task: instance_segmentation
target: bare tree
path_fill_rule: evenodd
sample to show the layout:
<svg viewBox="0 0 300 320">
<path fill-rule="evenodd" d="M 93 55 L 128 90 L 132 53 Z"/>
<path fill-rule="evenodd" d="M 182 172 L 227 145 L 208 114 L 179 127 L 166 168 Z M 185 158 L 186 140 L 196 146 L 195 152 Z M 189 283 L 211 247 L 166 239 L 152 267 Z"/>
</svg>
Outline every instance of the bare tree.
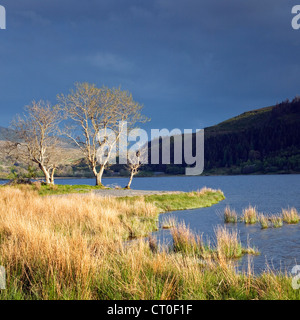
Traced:
<svg viewBox="0 0 300 320">
<path fill-rule="evenodd" d="M 58 129 L 58 125 L 61 120 L 60 112 L 58 106 L 53 106 L 48 102 L 41 100 L 37 102 L 33 100 L 32 104 L 25 107 L 25 112 L 22 117 L 18 115 L 12 122 L 11 126 L 15 133 L 6 144 L 6 151 L 9 156 L 16 161 L 20 161 L 24 163 L 33 163 L 39 167 L 43 173 L 47 184 L 54 184 L 54 174 L 58 161 L 61 156 L 57 148 L 58 148 L 59 140 L 57 136 Z"/>
<path fill-rule="evenodd" d="M 130 178 L 128 183 L 126 187 L 126 189 L 130 189 L 133 178 L 139 171 L 140 167 L 147 162 L 148 158 L 148 151 L 147 147 L 143 146 L 145 147 L 140 148 L 137 150 L 130 150 L 128 153 L 128 158 L 127 169 L 129 170 L 130 174 Z"/>
<path fill-rule="evenodd" d="M 59 94 L 58 99 L 65 113 L 65 117 L 70 120 L 71 124 L 67 123 L 64 132 L 80 149 L 87 160 L 96 178 L 96 185 L 102 185 L 102 178 L 105 167 L 109 164 L 112 154 L 117 151 L 117 143 L 123 133 L 138 122 L 143 122 L 148 119 L 141 115 L 142 106 L 133 100 L 132 95 L 127 92 L 117 88 L 110 89 L 106 87 L 98 88 L 94 85 L 87 83 L 75 83 L 75 89 L 70 91 L 68 95 Z M 99 155 L 106 155 L 101 157 L 101 161 L 99 162 Z M 101 168 L 97 168 L 99 164 Z"/>
</svg>

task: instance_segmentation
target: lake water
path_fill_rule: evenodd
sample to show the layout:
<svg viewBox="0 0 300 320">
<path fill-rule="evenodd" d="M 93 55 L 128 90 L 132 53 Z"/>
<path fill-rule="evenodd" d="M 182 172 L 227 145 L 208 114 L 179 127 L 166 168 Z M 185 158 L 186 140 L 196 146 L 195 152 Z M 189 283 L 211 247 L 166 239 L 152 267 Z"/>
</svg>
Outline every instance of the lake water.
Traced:
<svg viewBox="0 0 300 320">
<path fill-rule="evenodd" d="M 300 212 L 300 175 L 255 175 L 251 176 L 210 176 L 180 177 L 164 177 L 134 178 L 131 189 L 191 191 L 200 189 L 204 186 L 223 190 L 226 200 L 208 208 L 172 212 L 160 215 L 160 221 L 168 216 L 173 216 L 179 221 L 183 221 L 194 231 L 203 235 L 204 240 L 208 237 L 214 241 L 214 228 L 218 225 L 223 225 L 223 211 L 227 204 L 240 215 L 243 209 L 249 205 L 256 206 L 258 211 L 268 214 L 280 213 L 282 208 L 294 207 Z M 255 272 L 260 272 L 265 269 L 268 264 L 272 269 L 291 271 L 293 266 L 300 262 L 300 225 L 288 225 L 284 224 L 282 228 L 261 230 L 259 224 L 247 226 L 242 222 L 235 225 L 228 224 L 227 227 L 238 230 L 242 244 L 246 247 L 248 242 L 259 250 L 261 254 L 251 258 L 253 266 Z M 94 179 L 57 179 L 56 184 L 83 184 L 94 185 Z M 117 185 L 124 187 L 129 179 L 126 178 L 104 178 L 103 183 L 110 186 Z M 171 242 L 170 230 L 160 230 L 154 234 L 162 244 Z M 245 267 L 249 258 L 245 256 L 240 262 L 241 268 Z"/>
</svg>

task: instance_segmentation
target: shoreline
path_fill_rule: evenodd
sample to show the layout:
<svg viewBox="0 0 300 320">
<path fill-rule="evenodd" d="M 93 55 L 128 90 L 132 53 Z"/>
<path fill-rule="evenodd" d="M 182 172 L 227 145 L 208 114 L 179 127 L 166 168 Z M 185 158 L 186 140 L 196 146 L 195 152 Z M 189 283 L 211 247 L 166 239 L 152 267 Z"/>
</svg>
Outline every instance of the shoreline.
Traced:
<svg viewBox="0 0 300 320">
<path fill-rule="evenodd" d="M 280 172 L 276 173 L 262 173 L 240 174 L 203 174 L 196 176 L 192 176 L 195 177 L 225 177 L 229 176 L 230 177 L 234 176 L 238 177 L 245 176 L 274 176 L 281 175 L 279 176 L 286 175 L 300 175 L 300 172 L 294 172 L 290 173 L 284 172 Z M 158 174 L 160 175 L 144 176 L 135 176 L 134 180 L 135 179 L 144 178 L 158 178 L 162 177 L 166 178 L 179 177 L 193 177 L 182 174 L 183 175 L 178 175 Z M 93 177 L 74 177 L 70 176 L 72 177 L 55 177 L 55 180 L 83 180 L 88 179 L 95 180 L 95 178 Z M 103 176 L 104 179 L 129 179 L 129 176 Z M 4 178 L 0 178 L 0 181 L 10 181 L 10 179 Z M 44 180 L 44 178 L 40 177 L 31 180 L 38 180 L 36 181 Z"/>
<path fill-rule="evenodd" d="M 153 190 L 149 190 L 127 189 L 103 189 L 95 190 L 91 189 L 93 190 L 87 190 L 87 192 L 81 193 L 72 192 L 74 193 L 54 194 L 49 196 L 61 196 L 76 195 L 87 196 L 92 194 L 93 195 L 101 197 L 113 197 L 118 198 L 133 197 L 150 196 L 175 195 L 187 193 L 188 192 L 180 191 L 175 191 Z"/>
</svg>

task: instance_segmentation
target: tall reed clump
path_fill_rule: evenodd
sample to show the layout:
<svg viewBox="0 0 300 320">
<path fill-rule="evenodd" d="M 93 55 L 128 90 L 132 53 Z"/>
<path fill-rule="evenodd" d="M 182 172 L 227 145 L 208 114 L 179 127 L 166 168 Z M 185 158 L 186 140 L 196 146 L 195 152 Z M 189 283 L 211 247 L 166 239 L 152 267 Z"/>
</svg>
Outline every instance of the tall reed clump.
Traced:
<svg viewBox="0 0 300 320">
<path fill-rule="evenodd" d="M 224 222 L 227 223 L 237 223 L 237 214 L 235 210 L 233 210 L 228 206 L 226 206 L 224 212 Z"/>
<path fill-rule="evenodd" d="M 216 239 L 217 241 L 216 250 L 219 257 L 232 258 L 238 258 L 242 256 L 243 255 L 243 251 L 241 243 L 238 237 L 237 231 L 233 230 L 229 231 L 228 229 L 224 227 L 218 226 L 215 230 Z"/>
<path fill-rule="evenodd" d="M 269 218 L 269 219 L 271 223 L 273 228 L 279 228 L 283 226 L 283 218 L 278 215 L 271 215 Z"/>
<path fill-rule="evenodd" d="M 259 222 L 261 226 L 261 229 L 267 229 L 269 226 L 269 220 L 267 216 L 263 214 L 260 214 L 258 218 Z"/>
<path fill-rule="evenodd" d="M 177 221 L 174 217 L 170 216 L 166 218 L 163 218 L 161 225 L 162 229 L 170 229 L 176 227 L 177 223 Z"/>
<path fill-rule="evenodd" d="M 299 215 L 296 209 L 294 208 L 291 208 L 287 209 L 282 209 L 282 215 L 283 221 L 289 224 L 295 224 L 299 223 Z"/>
<path fill-rule="evenodd" d="M 176 252 L 183 252 L 184 254 L 191 255 L 202 256 L 204 252 L 204 247 L 202 239 L 197 235 L 196 235 L 191 231 L 189 227 L 186 226 L 184 222 L 180 224 L 175 228 L 171 230 L 171 234 L 173 238 L 173 251 Z"/>
<path fill-rule="evenodd" d="M 225 227 L 219 226 L 215 229 L 216 241 L 217 239 L 216 251 L 218 255 L 219 258 L 222 257 L 229 259 L 233 259 L 240 258 L 242 255 L 247 254 L 251 254 L 255 255 L 260 253 L 255 249 L 248 246 L 247 248 L 242 247 L 242 245 L 238 235 L 237 230 L 230 230 Z"/>
<path fill-rule="evenodd" d="M 244 209 L 243 210 L 243 214 L 242 218 L 245 223 L 248 224 L 255 224 L 258 220 L 258 215 L 255 207 L 252 207 L 250 204 L 249 207 Z"/>
<path fill-rule="evenodd" d="M 173 244 L 172 251 L 176 252 L 180 252 L 190 256 L 195 256 L 199 258 L 213 260 L 220 262 L 221 260 L 235 259 L 239 258 L 245 254 L 259 254 L 256 250 L 248 246 L 248 248 L 244 248 L 241 243 L 236 230 L 230 230 L 225 227 L 218 226 L 215 230 L 216 240 L 216 246 L 212 247 L 209 243 L 205 244 L 200 236 L 196 235 L 182 222 L 180 225 L 173 229 L 171 233 L 173 237 Z"/>
<path fill-rule="evenodd" d="M 262 229 L 265 229 L 269 227 L 270 226 L 274 228 L 279 228 L 283 226 L 283 220 L 281 216 L 277 215 L 273 215 L 267 216 L 269 215 L 260 214 L 258 218 L 259 221 Z"/>
</svg>

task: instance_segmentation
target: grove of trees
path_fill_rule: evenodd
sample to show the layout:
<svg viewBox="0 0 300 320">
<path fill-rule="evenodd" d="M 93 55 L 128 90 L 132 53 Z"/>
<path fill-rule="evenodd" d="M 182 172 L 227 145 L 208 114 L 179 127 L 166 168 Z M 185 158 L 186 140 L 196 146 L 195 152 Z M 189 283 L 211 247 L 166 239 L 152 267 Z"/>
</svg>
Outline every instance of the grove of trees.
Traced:
<svg viewBox="0 0 300 320">
<path fill-rule="evenodd" d="M 33 101 L 31 105 L 25 107 L 23 116 L 16 116 L 11 125 L 15 133 L 7 142 L 6 149 L 7 154 L 15 161 L 20 161 L 37 166 L 43 173 L 46 184 L 54 184 L 54 176 L 55 170 L 60 160 L 64 155 L 59 146 L 62 136 L 68 137 L 72 143 L 78 147 L 91 169 L 96 180 L 96 185 L 102 185 L 102 178 L 105 168 L 109 165 L 112 154 L 118 152 L 117 144 L 124 130 L 129 130 L 138 124 L 149 120 L 141 113 L 143 106 L 133 100 L 132 96 L 128 91 L 124 91 L 119 88 L 98 87 L 88 83 L 76 83 L 74 88 L 67 94 L 61 94 L 57 96 L 58 103 L 54 106 L 42 100 L 37 102 Z M 99 152 L 106 155 L 99 164 Z"/>
</svg>

